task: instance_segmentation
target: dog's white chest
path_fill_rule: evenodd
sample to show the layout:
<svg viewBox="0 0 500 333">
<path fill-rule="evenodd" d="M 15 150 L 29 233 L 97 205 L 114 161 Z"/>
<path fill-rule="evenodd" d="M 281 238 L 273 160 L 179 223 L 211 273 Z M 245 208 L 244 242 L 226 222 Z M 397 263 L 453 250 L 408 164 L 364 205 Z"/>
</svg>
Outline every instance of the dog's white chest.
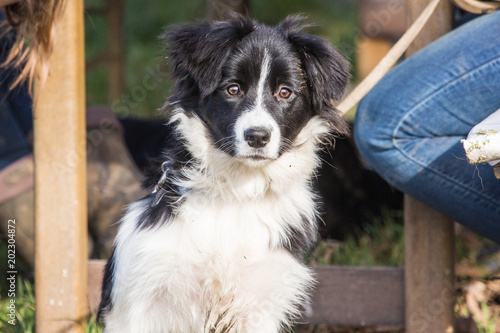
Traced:
<svg viewBox="0 0 500 333">
<path fill-rule="evenodd" d="M 271 202 L 254 204 L 230 203 L 216 205 L 203 198 L 190 197 L 186 200 L 173 219 L 162 226 L 126 234 L 134 228 L 130 225 L 135 224 L 133 211 L 129 212 L 130 220 L 125 219 L 120 230 L 120 255 L 117 259 L 117 267 L 114 291 L 131 301 L 118 301 L 111 314 L 125 312 L 120 306 L 133 303 L 138 312 L 163 318 L 160 324 L 165 332 L 204 332 L 210 327 L 234 325 L 234 332 L 276 332 L 280 321 L 277 313 L 297 311 L 296 304 L 300 304 L 306 297 L 312 278 L 308 270 L 287 251 L 273 247 L 276 230 L 271 226 L 284 222 L 277 219 L 279 207 L 273 207 Z M 152 314 L 151 303 L 156 304 Z M 250 330 L 249 324 L 257 325 Z M 262 313 L 263 302 L 267 304 Z M 235 318 L 240 318 L 235 324 Z"/>
<path fill-rule="evenodd" d="M 271 214 L 261 214 L 260 209 L 251 204 L 225 203 L 201 202 L 195 198 L 186 203 L 178 217 L 179 221 L 173 221 L 172 230 L 173 234 L 182 233 L 184 246 L 195 246 L 200 253 L 200 257 L 207 256 L 220 255 L 225 257 L 229 260 L 257 260 L 259 256 L 265 255 L 269 251 L 271 234 L 267 224 L 273 218 Z"/>
</svg>

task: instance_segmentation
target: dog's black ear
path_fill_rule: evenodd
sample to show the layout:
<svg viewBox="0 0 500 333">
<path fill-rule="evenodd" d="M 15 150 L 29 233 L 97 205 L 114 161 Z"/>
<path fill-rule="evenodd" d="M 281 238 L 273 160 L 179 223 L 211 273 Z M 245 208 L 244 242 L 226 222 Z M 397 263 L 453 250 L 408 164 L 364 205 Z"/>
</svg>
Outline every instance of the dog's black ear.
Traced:
<svg viewBox="0 0 500 333">
<path fill-rule="evenodd" d="M 234 14 L 226 21 L 218 21 L 181 25 L 170 27 L 162 37 L 166 43 L 170 58 L 174 67 L 173 74 L 174 78 L 181 79 L 188 77 L 196 82 L 200 91 L 201 97 L 206 97 L 214 91 L 219 83 L 221 78 L 222 67 L 238 41 L 254 30 L 256 25 L 250 18 L 240 15 Z"/>
<path fill-rule="evenodd" d="M 289 16 L 281 25 L 283 32 L 288 40 L 298 53 L 307 77 L 309 90 L 310 90 L 313 106 L 318 114 L 324 117 L 332 123 L 333 127 L 338 127 L 337 131 L 344 132 L 344 128 L 343 123 L 332 103 L 341 99 L 350 78 L 349 69 L 349 64 L 328 42 L 321 38 L 313 35 L 309 35 L 302 32 L 306 25 L 299 25 L 305 19 L 300 16 Z"/>
</svg>

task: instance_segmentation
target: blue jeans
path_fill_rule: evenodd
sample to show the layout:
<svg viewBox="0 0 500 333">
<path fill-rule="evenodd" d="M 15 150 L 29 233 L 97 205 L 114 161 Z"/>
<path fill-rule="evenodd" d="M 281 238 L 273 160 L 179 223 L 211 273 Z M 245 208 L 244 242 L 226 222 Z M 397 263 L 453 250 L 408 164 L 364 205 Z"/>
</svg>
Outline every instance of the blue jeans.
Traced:
<svg viewBox="0 0 500 333">
<path fill-rule="evenodd" d="M 498 32 L 500 28 L 500 10 L 474 20 L 449 33 L 404 61 L 387 74 L 361 102 L 357 110 L 354 128 L 355 141 L 360 152 L 370 166 L 393 186 L 430 206 L 478 233 L 500 243 L 500 181 L 494 177 L 492 167 L 486 164 L 472 165 L 468 163 L 460 140 L 465 138 L 472 127 L 500 108 L 500 43 Z"/>
</svg>

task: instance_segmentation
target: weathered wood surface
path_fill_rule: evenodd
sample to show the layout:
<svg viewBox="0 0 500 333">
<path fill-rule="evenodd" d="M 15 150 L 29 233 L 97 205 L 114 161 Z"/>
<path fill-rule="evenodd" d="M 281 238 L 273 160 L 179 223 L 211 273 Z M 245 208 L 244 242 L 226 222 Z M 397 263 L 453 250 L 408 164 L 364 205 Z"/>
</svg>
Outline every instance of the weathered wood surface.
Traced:
<svg viewBox="0 0 500 333">
<path fill-rule="evenodd" d="M 87 217 L 86 172 L 85 109 L 83 0 L 67 1 L 61 20 L 56 27 L 54 51 L 50 59 L 48 79 L 43 87 L 37 86 L 36 95 L 38 99 L 34 109 L 35 202 L 35 233 L 36 331 L 40 333 L 69 332 L 82 332 L 88 311 L 86 290 L 87 286 Z"/>
<path fill-rule="evenodd" d="M 454 280 L 454 243 L 453 222 L 448 218 L 409 196 L 405 196 L 405 290 L 406 304 L 405 325 L 407 333 L 428 332 L 453 332 Z M 433 14 L 419 35 L 410 46 L 406 54 L 409 56 L 432 42 L 452 29 L 452 13 L 450 1 L 441 1 Z M 408 0 L 407 4 L 409 20 L 408 25 L 413 22 L 430 0 Z"/>
<path fill-rule="evenodd" d="M 106 262 L 105 260 L 89 260 L 88 265 L 88 301 L 90 312 L 96 314 L 97 312 L 101 297 L 102 284 L 102 280 L 104 273 L 104 269 Z"/>
<path fill-rule="evenodd" d="M 316 266 L 315 269 L 319 283 L 313 295 L 312 313 L 307 318 L 309 323 L 353 326 L 357 327 L 364 326 L 389 326 L 402 327 L 404 323 L 404 268 L 374 267 L 321 266 Z"/>
<path fill-rule="evenodd" d="M 404 323 L 404 272 L 402 268 L 375 267 L 317 266 L 313 268 L 316 273 L 318 284 L 313 295 L 312 310 L 304 321 L 319 324 L 329 324 L 353 326 L 385 326 L 402 327 Z M 96 314 L 100 299 L 102 277 L 105 261 L 101 260 L 90 260 L 88 269 L 89 275 L 89 305 L 92 312 Z"/>
<path fill-rule="evenodd" d="M 453 332 L 454 314 L 454 239 L 453 222 L 446 217 L 413 198 L 405 196 L 405 259 L 406 331 L 410 333 L 421 332 L 444 332 L 449 333 Z"/>
<path fill-rule="evenodd" d="M 451 30 L 453 26 L 452 7 L 450 1 L 442 0 L 438 5 L 435 11 L 419 34 L 414 40 L 408 49 L 407 56 L 410 56 L 417 51 L 431 43 Z M 407 26 L 410 26 L 425 8 L 432 0 L 407 0 L 407 13 L 408 17 L 407 22 Z"/>
</svg>

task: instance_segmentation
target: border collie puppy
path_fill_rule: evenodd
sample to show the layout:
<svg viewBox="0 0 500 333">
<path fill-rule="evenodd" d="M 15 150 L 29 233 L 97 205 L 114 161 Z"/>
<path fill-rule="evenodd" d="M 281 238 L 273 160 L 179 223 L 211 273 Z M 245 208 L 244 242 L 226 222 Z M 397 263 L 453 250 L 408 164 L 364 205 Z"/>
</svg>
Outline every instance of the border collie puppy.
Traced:
<svg viewBox="0 0 500 333">
<path fill-rule="evenodd" d="M 130 206 L 121 223 L 112 256 L 106 266 L 99 314 L 107 333 L 212 332 L 279 332 L 289 329 L 307 303 L 314 280 L 312 273 L 301 261 L 302 254 L 314 244 L 317 231 L 316 197 L 310 182 L 319 163 L 316 151 L 335 134 L 344 134 L 347 127 L 331 103 L 340 98 L 349 79 L 347 63 L 325 40 L 302 32 L 300 17 L 288 17 L 278 28 L 261 25 L 246 17 L 234 16 L 228 21 L 182 25 L 170 28 L 165 35 L 176 84 L 166 106 L 174 134 L 163 157 L 164 162 L 153 183 L 155 189 L 152 194 Z"/>
</svg>

